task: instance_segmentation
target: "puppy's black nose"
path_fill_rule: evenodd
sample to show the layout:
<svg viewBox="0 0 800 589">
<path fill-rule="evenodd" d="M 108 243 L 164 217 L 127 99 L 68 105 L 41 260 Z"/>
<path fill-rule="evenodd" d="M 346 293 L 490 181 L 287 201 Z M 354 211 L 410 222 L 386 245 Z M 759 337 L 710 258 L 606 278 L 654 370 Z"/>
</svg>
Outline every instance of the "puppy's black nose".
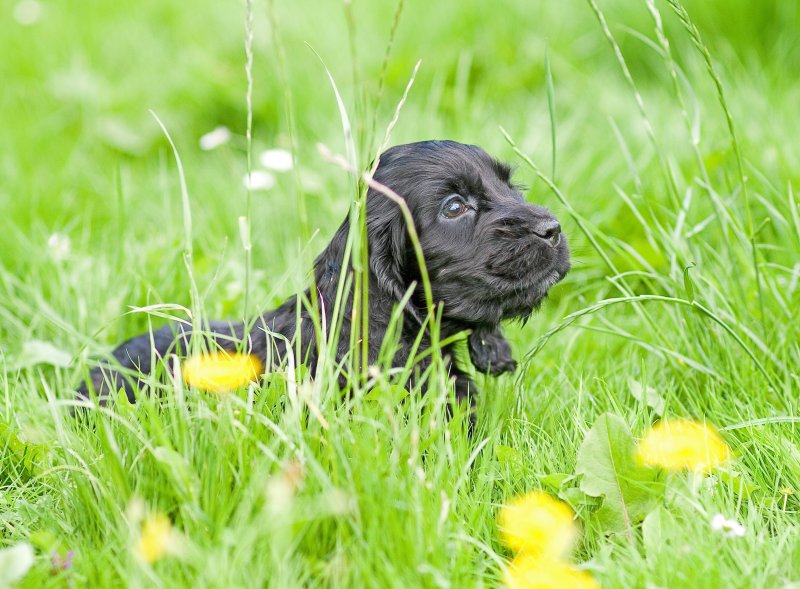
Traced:
<svg viewBox="0 0 800 589">
<path fill-rule="evenodd" d="M 545 218 L 543 219 L 537 219 L 534 225 L 533 231 L 535 235 L 547 242 L 554 248 L 560 242 L 561 234 L 561 227 L 559 222 L 554 218 Z"/>
</svg>

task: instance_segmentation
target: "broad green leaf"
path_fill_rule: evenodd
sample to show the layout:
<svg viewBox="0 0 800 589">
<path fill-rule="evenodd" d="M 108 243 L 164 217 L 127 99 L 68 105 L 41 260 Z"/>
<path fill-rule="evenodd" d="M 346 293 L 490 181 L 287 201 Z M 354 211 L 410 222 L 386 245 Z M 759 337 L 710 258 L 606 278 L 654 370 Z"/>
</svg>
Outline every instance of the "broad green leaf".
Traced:
<svg viewBox="0 0 800 589">
<path fill-rule="evenodd" d="M 551 488 L 556 491 L 560 490 L 563 483 L 573 476 L 565 473 L 553 473 L 539 477 L 540 483 Z"/>
<path fill-rule="evenodd" d="M 47 529 L 42 529 L 31 533 L 28 539 L 32 545 L 36 547 L 42 552 L 49 553 L 62 547 L 61 543 L 54 533 Z"/>
<path fill-rule="evenodd" d="M 7 452 L 6 456 L 14 459 L 18 466 L 23 467 L 29 474 L 34 476 L 40 473 L 42 469 L 42 465 L 46 454 L 46 450 L 44 446 L 40 444 L 35 444 L 25 441 L 10 428 L 7 424 L 0 420 L 0 451 L 5 449 Z"/>
<path fill-rule="evenodd" d="M 563 489 L 558 493 L 558 497 L 567 503 L 576 511 L 586 508 L 592 509 L 596 508 L 601 504 L 602 500 L 588 495 L 578 487 L 568 487 L 570 488 Z"/>
<path fill-rule="evenodd" d="M 388 404 L 395 405 L 399 404 L 409 395 L 408 390 L 404 387 L 393 384 L 383 385 L 375 386 L 364 395 L 364 399 L 368 401 L 386 401 Z"/>
<path fill-rule="evenodd" d="M 12 362 L 12 366 L 16 369 L 27 368 L 40 364 L 44 364 L 62 368 L 67 367 L 72 363 L 72 354 L 58 348 L 49 342 L 38 340 L 24 341 L 21 351 L 17 355 Z"/>
<path fill-rule="evenodd" d="M 498 444 L 495 448 L 496 455 L 499 462 L 504 465 L 523 465 L 524 462 L 519 452 L 514 448 L 507 446 Z"/>
<path fill-rule="evenodd" d="M 662 416 L 665 408 L 665 399 L 657 390 L 651 387 L 643 385 L 636 380 L 631 378 L 628 382 L 632 396 L 640 402 L 645 404 L 653 409 L 653 410 L 659 417 Z"/>
<path fill-rule="evenodd" d="M 720 468 L 715 470 L 714 474 L 720 482 L 728 487 L 736 494 L 744 498 L 750 498 L 762 491 L 760 487 L 740 473 L 729 469 Z"/>
<path fill-rule="evenodd" d="M 665 543 L 665 527 L 668 526 L 672 519 L 670 513 L 662 506 L 658 506 L 645 517 L 642 526 L 642 538 L 644 547 L 645 555 L 648 561 L 653 560 L 660 552 L 666 548 Z"/>
<path fill-rule="evenodd" d="M 632 435 L 626 424 L 620 417 L 607 413 L 600 416 L 587 434 L 579 450 L 576 465 L 576 474 L 581 475 L 580 489 L 589 496 L 603 498 L 602 504 L 595 514 L 600 525 L 609 531 L 629 530 L 643 519 L 658 503 L 664 489 L 656 470 L 637 464 L 634 455 L 635 443 Z"/>
</svg>

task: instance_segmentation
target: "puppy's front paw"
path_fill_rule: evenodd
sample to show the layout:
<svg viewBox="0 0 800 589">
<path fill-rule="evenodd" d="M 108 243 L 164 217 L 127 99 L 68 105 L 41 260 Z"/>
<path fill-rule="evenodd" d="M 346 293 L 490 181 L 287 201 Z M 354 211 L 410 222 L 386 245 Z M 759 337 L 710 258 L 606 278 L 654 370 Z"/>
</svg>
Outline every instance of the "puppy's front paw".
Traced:
<svg viewBox="0 0 800 589">
<path fill-rule="evenodd" d="M 499 326 L 491 330 L 477 329 L 469 336 L 468 345 L 472 362 L 477 371 L 496 376 L 504 373 L 516 371 L 517 363 L 513 358 L 509 343 L 504 338 Z"/>
</svg>

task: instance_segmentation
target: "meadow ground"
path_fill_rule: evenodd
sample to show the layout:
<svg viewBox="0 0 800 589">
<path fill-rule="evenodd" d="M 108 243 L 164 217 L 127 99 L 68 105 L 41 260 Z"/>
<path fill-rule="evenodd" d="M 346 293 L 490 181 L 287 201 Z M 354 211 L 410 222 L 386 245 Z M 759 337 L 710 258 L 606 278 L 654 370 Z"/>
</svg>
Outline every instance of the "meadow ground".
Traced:
<svg viewBox="0 0 800 589">
<path fill-rule="evenodd" d="M 677 1 L 423 2 L 388 3 L 296 1 L 252 4 L 252 111 L 247 100 L 247 7 L 240 2 L 27 2 L 4 2 L 0 22 L 0 393 L 0 548 L 34 547 L 31 566 L 16 552 L 0 552 L 0 584 L 27 587 L 496 587 L 511 556 L 496 528 L 499 505 L 528 490 L 541 489 L 572 504 L 584 531 L 571 559 L 607 588 L 800 587 L 800 451 L 797 402 L 800 385 L 800 215 L 798 211 L 800 106 L 800 9 L 797 2 L 687 1 L 688 21 Z M 123 339 L 183 313 L 177 304 L 209 317 L 240 317 L 271 306 L 305 286 L 311 262 L 357 198 L 350 177 L 318 155 L 317 144 L 346 153 L 340 113 L 320 57 L 331 71 L 350 117 L 358 166 L 368 166 L 419 59 L 421 64 L 390 142 L 446 137 L 479 145 L 516 165 L 528 198 L 558 213 L 573 249 L 574 269 L 531 322 L 507 327 L 521 366 L 517 375 L 482 379 L 476 434 L 468 438 L 461 419 L 443 420 L 446 375 L 432 374 L 427 396 L 392 387 L 384 377 L 343 397 L 332 379 L 277 373 L 257 387 L 219 398 L 170 384 L 162 397 L 70 418 L 71 391 L 91 362 Z M 624 470 L 606 470 L 611 491 L 596 498 L 581 476 L 580 447 L 601 466 L 614 457 L 620 437 L 585 436 L 601 415 L 618 415 L 637 438 L 661 417 L 688 417 L 716 424 L 737 458 L 710 476 L 674 473 L 662 478 L 666 490 L 644 509 Z M 275 187 L 248 195 L 241 178 L 264 149 L 277 147 L 294 152 L 295 168 L 275 175 Z M 169 520 L 172 553 L 148 565 L 141 557 L 141 537 Z M 191 213 L 189 224 L 174 155 L 151 110 L 165 124 L 181 156 Z M 211 151 L 200 150 L 199 137 L 222 124 L 234 132 L 231 141 Z M 250 217 L 252 249 L 248 256 L 239 233 L 241 216 Z M 743 525 L 743 536 L 711 524 L 717 514 Z M 623 521 L 607 517 L 609 507 L 631 515 Z M 252 112 L 252 148 L 246 138 L 248 112 Z"/>
</svg>

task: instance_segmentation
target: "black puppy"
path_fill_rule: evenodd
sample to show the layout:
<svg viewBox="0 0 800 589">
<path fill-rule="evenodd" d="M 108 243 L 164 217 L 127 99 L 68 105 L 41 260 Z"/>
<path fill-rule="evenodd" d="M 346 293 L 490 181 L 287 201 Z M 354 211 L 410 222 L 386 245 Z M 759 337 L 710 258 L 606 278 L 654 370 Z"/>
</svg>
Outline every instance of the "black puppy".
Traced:
<svg viewBox="0 0 800 589">
<path fill-rule="evenodd" d="M 441 338 L 471 329 L 467 347 L 476 370 L 497 375 L 517 368 L 500 328 L 501 320 L 528 317 L 541 303 L 550 287 L 562 279 L 570 268 L 568 248 L 557 219 L 544 208 L 528 203 L 510 182 L 511 170 L 478 147 L 449 141 L 427 141 L 393 147 L 382 154 L 373 179 L 403 196 L 412 214 L 429 275 L 434 303 L 443 305 Z M 419 269 L 399 206 L 372 188 L 367 195 L 367 230 L 369 257 L 368 320 L 368 361 L 375 363 L 394 308 L 411 287 L 415 290 L 403 311 L 403 322 L 393 366 L 404 366 L 413 350 L 426 309 Z M 206 329 L 219 334 L 217 345 L 231 350 L 246 337 L 250 351 L 264 360 L 268 370 L 279 362 L 286 343 L 273 337 L 270 332 L 301 343 L 305 361 L 313 373 L 318 353 L 315 332 L 308 308 L 310 290 L 304 293 L 305 304 L 296 295 L 277 308 L 262 315 L 245 334 L 245 325 L 211 321 Z M 132 338 L 115 349 L 112 355 L 122 367 L 144 374 L 151 372 L 151 358 L 188 350 L 189 328 L 166 326 L 151 333 Z M 320 310 L 330 326 L 349 228 L 347 219 L 315 262 L 314 275 Z M 103 403 L 111 392 L 124 389 L 133 403 L 134 389 L 142 383 L 124 377 L 113 364 L 105 363 L 91 371 L 90 378 L 78 391 L 85 397 L 93 390 Z M 476 388 L 467 375 L 453 362 L 453 350 L 442 349 L 454 378 L 457 398 L 472 398 Z M 336 357 L 340 360 L 350 349 L 349 309 L 353 294 L 346 294 L 346 310 Z M 423 335 L 422 349 L 429 345 L 427 335 Z M 297 329 L 298 304 L 301 328 Z"/>
</svg>

